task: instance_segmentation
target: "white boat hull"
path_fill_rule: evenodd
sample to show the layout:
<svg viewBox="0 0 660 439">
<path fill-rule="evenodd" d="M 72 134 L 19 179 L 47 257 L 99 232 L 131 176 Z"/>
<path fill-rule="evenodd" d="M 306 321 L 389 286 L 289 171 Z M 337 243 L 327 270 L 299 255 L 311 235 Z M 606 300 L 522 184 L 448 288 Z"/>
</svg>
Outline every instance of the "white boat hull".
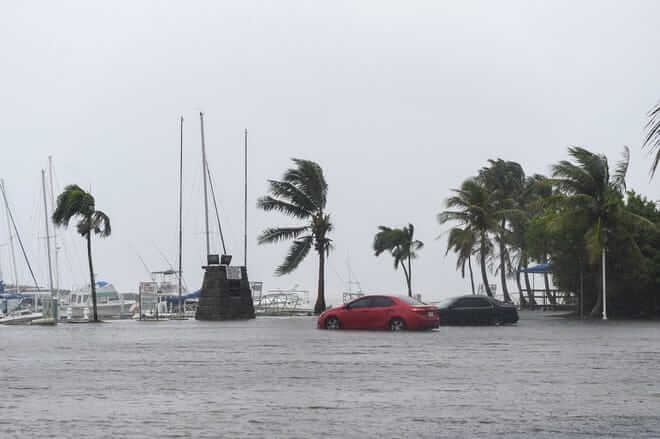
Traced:
<svg viewBox="0 0 660 439">
<path fill-rule="evenodd" d="M 123 306 L 119 303 L 101 304 L 97 304 L 97 313 L 99 319 L 114 319 L 129 318 L 132 316 L 131 309 L 135 303 L 134 301 L 124 301 Z M 66 312 L 61 317 L 70 320 L 85 320 L 93 318 L 93 307 L 90 305 L 71 305 L 66 308 Z"/>
<path fill-rule="evenodd" d="M 43 313 L 28 312 L 26 313 L 22 313 L 10 314 L 4 318 L 0 319 L 0 324 L 11 325 L 24 325 L 29 323 L 34 320 L 40 319 L 43 317 Z"/>
</svg>

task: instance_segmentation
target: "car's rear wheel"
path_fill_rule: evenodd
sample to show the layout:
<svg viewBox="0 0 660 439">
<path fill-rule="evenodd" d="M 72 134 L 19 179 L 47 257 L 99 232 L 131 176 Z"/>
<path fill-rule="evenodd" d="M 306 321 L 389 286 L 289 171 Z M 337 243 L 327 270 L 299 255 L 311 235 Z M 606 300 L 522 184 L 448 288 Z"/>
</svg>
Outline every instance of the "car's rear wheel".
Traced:
<svg viewBox="0 0 660 439">
<path fill-rule="evenodd" d="M 390 321 L 389 326 L 390 331 L 402 331 L 406 329 L 406 325 L 404 321 L 400 318 L 395 318 Z"/>
<path fill-rule="evenodd" d="M 334 316 L 331 316 L 326 319 L 325 326 L 326 329 L 340 329 L 340 323 L 338 318 Z"/>
</svg>

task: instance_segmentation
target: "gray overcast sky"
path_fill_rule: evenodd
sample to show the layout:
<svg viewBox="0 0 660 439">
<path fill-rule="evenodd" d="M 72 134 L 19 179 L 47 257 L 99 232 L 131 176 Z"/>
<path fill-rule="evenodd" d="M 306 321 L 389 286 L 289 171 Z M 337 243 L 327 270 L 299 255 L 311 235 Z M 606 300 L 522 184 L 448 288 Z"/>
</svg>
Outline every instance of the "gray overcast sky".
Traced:
<svg viewBox="0 0 660 439">
<path fill-rule="evenodd" d="M 124 291 L 136 291 L 139 280 L 148 280 L 138 253 L 152 270 L 167 267 L 161 252 L 174 264 L 176 260 L 177 224 L 178 116 L 185 115 L 184 273 L 190 287 L 200 284 L 203 255 L 199 111 L 206 112 L 207 145 L 231 252 L 242 261 L 242 130 L 250 131 L 249 266 L 251 280 L 264 280 L 266 289 L 299 285 L 315 292 L 318 260 L 311 255 L 294 274 L 276 279 L 271 273 L 289 248 L 285 245 L 257 247 L 255 235 L 266 226 L 290 224 L 286 217 L 256 211 L 255 199 L 266 192 L 266 178 L 279 178 L 294 156 L 319 161 L 329 183 L 329 208 L 336 226 L 333 236 L 336 246 L 327 270 L 328 302 L 337 304 L 347 276 L 347 259 L 365 291 L 404 292 L 403 274 L 393 270 L 390 256 L 374 257 L 370 246 L 378 225 L 415 224 L 417 237 L 426 243 L 414 267 L 414 290 L 431 299 L 468 291 L 469 285 L 455 270 L 453 256 L 444 257 L 445 243 L 435 219 L 451 189 L 494 157 L 519 161 L 528 173 L 548 173 L 550 164 L 566 157 L 566 147 L 577 143 L 617 160 L 625 143 L 633 153 L 628 185 L 654 199 L 660 199 L 659 181 L 648 182 L 648 156 L 639 150 L 647 111 L 660 99 L 660 3 L 655 1 L 431 1 L 273 2 L 244 0 L 232 2 L 117 1 L 5 2 L 0 15 L 0 125 L 2 132 L 0 175 L 6 182 L 14 211 L 41 284 L 47 284 L 39 171 L 53 154 L 57 187 L 73 183 L 92 189 L 98 208 L 111 215 L 113 237 L 94 243 L 95 271 Z M 87 280 L 83 240 L 69 231 L 64 239 L 63 287 L 79 286 Z M 0 252 L 6 279 L 8 253 L 5 245 Z M 8 241 L 2 216 L 0 243 Z M 21 278 L 27 282 L 27 272 L 21 264 Z"/>
</svg>

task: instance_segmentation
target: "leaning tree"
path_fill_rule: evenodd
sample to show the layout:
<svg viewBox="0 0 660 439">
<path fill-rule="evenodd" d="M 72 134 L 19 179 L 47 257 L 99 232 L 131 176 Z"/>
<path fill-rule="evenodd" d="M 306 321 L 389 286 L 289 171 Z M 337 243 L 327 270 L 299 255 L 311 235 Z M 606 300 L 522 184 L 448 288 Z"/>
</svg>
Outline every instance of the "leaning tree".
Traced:
<svg viewBox="0 0 660 439">
<path fill-rule="evenodd" d="M 279 276 L 290 273 L 295 270 L 313 247 L 319 256 L 318 295 L 314 310 L 316 314 L 322 313 L 326 308 L 324 291 L 325 279 L 325 259 L 331 249 L 331 239 L 327 236 L 333 229 L 329 214 L 325 212 L 328 187 L 323 174 L 322 168 L 315 162 L 301 159 L 292 159 L 296 166 L 287 170 L 281 180 L 268 180 L 270 194 L 260 198 L 257 203 L 258 207 L 266 211 L 278 211 L 288 216 L 303 222 L 302 225 L 266 228 L 258 238 L 259 244 L 274 243 L 284 240 L 294 240 L 283 263 L 277 267 L 275 274 Z"/>
<path fill-rule="evenodd" d="M 93 308 L 93 321 L 98 323 L 96 288 L 92 258 L 91 237 L 92 233 L 103 238 L 110 236 L 111 232 L 110 218 L 103 212 L 95 209 L 95 200 L 93 196 L 76 185 L 68 185 L 64 190 L 57 198 L 57 204 L 52 216 L 52 220 L 56 226 L 60 226 L 67 227 L 72 219 L 78 219 L 77 228 L 78 233 L 86 239 L 90 277 L 90 284 Z"/>
<path fill-rule="evenodd" d="M 420 250 L 423 246 L 422 242 L 414 239 L 414 226 L 411 224 L 402 228 L 392 228 L 384 226 L 379 226 L 379 232 L 375 235 L 373 247 L 376 257 L 388 250 L 394 258 L 394 266 L 396 270 L 400 265 L 404 273 L 408 291 L 408 295 L 412 298 L 412 267 L 411 260 L 417 257 L 416 251 Z"/>
</svg>

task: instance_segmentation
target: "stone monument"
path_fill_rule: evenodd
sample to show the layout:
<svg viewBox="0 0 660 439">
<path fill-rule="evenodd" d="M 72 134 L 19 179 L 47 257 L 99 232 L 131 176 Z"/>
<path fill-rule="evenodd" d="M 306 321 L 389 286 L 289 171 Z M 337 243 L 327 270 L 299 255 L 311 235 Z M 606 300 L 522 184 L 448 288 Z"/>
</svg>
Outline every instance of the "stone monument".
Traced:
<svg viewBox="0 0 660 439">
<path fill-rule="evenodd" d="M 208 320 L 213 321 L 247 319 L 255 318 L 255 314 L 246 267 L 240 266 L 230 266 L 231 256 L 224 254 L 219 262 L 218 255 L 208 255 L 208 265 L 203 267 L 205 271 L 201 292 L 195 318 L 199 320 Z"/>
</svg>

